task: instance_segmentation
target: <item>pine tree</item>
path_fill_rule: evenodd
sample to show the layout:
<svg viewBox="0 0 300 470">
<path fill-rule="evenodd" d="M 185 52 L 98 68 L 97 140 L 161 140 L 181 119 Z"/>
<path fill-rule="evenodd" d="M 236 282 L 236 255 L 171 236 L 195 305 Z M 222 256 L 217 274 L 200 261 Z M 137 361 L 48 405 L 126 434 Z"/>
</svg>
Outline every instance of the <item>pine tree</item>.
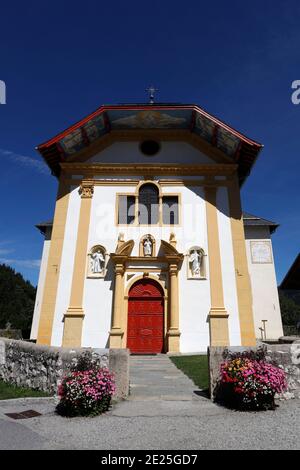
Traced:
<svg viewBox="0 0 300 470">
<path fill-rule="evenodd" d="M 22 275 L 10 267 L 4 264 L 0 264 L 0 328 L 5 328 L 8 323 L 9 323 L 12 329 L 19 329 L 28 331 L 31 327 L 36 291 L 36 289 L 30 282 L 25 280 Z"/>
<path fill-rule="evenodd" d="M 279 289 L 279 296 L 281 312 L 282 317 L 283 325 L 292 326 L 296 327 L 296 326 L 300 320 L 300 306 L 292 297 L 288 296 L 286 290 L 284 293 L 283 291 Z"/>
</svg>

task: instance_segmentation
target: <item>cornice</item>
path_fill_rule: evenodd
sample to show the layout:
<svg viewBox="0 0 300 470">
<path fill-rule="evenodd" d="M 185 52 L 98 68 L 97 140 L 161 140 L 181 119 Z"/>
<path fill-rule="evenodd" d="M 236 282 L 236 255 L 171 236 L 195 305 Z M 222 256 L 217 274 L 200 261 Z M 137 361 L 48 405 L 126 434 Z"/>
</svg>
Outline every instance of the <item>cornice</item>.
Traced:
<svg viewBox="0 0 300 470">
<path fill-rule="evenodd" d="M 60 166 L 65 173 L 76 173 L 84 175 L 89 174 L 99 175 L 106 174 L 133 175 L 162 175 L 166 174 L 179 176 L 180 175 L 232 175 L 237 171 L 238 165 L 229 163 L 223 164 L 200 164 L 198 165 L 170 164 L 109 164 L 96 163 L 91 164 L 70 162 L 71 163 L 61 163 Z"/>
</svg>

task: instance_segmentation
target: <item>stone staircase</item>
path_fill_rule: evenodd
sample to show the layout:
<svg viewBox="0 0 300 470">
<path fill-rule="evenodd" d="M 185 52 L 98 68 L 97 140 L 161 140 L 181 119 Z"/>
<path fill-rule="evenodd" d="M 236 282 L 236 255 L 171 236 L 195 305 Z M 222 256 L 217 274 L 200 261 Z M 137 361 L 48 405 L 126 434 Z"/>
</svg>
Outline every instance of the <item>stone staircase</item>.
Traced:
<svg viewBox="0 0 300 470">
<path fill-rule="evenodd" d="M 130 393 L 129 400 L 144 401 L 160 400 L 161 401 L 190 401 L 198 397 L 194 392 L 198 389 L 191 380 L 173 364 L 167 355 L 159 354 L 158 355 L 140 356 L 130 356 Z"/>
</svg>

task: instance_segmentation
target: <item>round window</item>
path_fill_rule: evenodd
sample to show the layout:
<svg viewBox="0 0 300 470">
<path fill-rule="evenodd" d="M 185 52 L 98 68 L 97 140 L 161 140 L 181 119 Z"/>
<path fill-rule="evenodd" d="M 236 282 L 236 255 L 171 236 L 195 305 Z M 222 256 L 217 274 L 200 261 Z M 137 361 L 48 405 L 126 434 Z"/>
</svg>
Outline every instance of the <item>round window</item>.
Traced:
<svg viewBox="0 0 300 470">
<path fill-rule="evenodd" d="M 160 145 L 159 142 L 152 140 L 145 140 L 147 141 L 143 141 L 140 145 L 140 149 L 142 153 L 148 156 L 152 156 L 158 153 L 160 149 Z"/>
</svg>

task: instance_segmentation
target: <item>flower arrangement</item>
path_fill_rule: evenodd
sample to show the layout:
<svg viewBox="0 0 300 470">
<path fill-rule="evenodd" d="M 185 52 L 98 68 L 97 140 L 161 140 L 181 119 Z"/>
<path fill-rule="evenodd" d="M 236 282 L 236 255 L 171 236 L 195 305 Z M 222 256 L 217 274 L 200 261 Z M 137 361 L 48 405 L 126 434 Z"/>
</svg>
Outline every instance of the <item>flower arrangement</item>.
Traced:
<svg viewBox="0 0 300 470">
<path fill-rule="evenodd" d="M 64 416 L 94 416 L 102 413 L 108 410 L 115 390 L 114 378 L 107 368 L 93 367 L 92 369 L 84 370 L 73 370 L 64 377 L 58 390 L 60 401 L 56 408 L 57 412 Z"/>
<path fill-rule="evenodd" d="M 283 393 L 287 388 L 287 383 L 284 371 L 278 367 L 262 359 L 258 359 L 255 355 L 250 353 L 250 354 L 235 355 L 234 357 L 230 357 L 221 364 L 220 370 L 219 397 L 221 396 L 224 403 L 234 408 L 248 410 L 271 409 L 275 409 L 275 403 L 274 398 L 276 393 Z"/>
</svg>

